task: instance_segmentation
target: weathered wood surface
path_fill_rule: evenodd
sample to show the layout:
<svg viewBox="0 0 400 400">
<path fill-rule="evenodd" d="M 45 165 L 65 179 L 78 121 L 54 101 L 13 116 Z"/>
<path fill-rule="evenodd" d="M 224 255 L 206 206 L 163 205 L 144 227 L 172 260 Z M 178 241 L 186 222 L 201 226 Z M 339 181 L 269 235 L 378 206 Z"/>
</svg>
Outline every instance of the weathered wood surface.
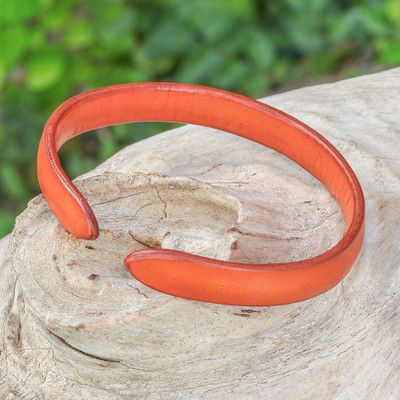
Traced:
<svg viewBox="0 0 400 400">
<path fill-rule="evenodd" d="M 325 188 L 298 166 L 279 154 L 236 136 L 206 128 L 189 126 L 170 131 L 128 147 L 79 180 L 79 186 L 89 200 L 99 221 L 101 232 L 98 240 L 91 242 L 77 239 L 64 231 L 51 214 L 42 196 L 33 199 L 25 212 L 18 217 L 13 233 L 0 242 L 0 399 L 387 399 L 400 399 L 400 248 L 399 243 L 400 163 L 398 157 L 400 146 L 400 68 L 385 72 L 331 84 L 306 88 L 267 98 L 262 101 L 292 114 L 320 132 L 338 148 L 353 167 L 364 189 L 367 207 L 367 219 L 365 243 L 357 263 L 342 283 L 323 295 L 304 302 L 278 307 L 250 308 L 215 305 L 175 298 L 155 291 L 137 282 L 124 268 L 123 259 L 128 252 L 148 246 L 179 249 L 216 258 L 254 262 L 286 261 L 311 257 L 333 246 L 341 237 L 343 225 L 340 209 Z"/>
</svg>

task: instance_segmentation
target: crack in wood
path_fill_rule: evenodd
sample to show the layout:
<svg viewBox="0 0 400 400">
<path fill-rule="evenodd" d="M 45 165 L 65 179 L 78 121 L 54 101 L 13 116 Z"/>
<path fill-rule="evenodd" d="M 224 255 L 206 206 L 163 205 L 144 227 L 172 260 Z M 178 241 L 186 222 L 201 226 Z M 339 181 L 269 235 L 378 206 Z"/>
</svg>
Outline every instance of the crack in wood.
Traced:
<svg viewBox="0 0 400 400">
<path fill-rule="evenodd" d="M 164 204 L 164 209 L 163 211 L 164 217 L 161 219 L 166 218 L 167 218 L 167 204 L 161 197 L 159 191 L 159 189 L 156 185 L 155 187 L 156 193 L 160 201 Z"/>
</svg>

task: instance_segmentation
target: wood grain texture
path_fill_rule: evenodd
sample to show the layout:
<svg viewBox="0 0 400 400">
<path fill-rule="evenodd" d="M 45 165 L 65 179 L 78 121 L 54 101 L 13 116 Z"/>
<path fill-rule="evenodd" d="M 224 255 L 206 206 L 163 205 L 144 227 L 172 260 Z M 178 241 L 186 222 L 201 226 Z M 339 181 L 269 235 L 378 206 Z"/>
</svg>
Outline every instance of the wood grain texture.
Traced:
<svg viewBox="0 0 400 400">
<path fill-rule="evenodd" d="M 398 159 L 400 144 L 400 68 L 337 83 L 306 88 L 262 99 L 267 103 L 293 115 L 321 133 L 339 149 L 358 176 L 366 197 L 367 213 L 365 242 L 360 257 L 348 276 L 331 291 L 308 301 L 284 306 L 253 308 L 214 305 L 176 298 L 155 291 L 134 280 L 123 266 L 123 259 L 130 251 L 146 247 L 172 248 L 221 259 L 255 263 L 299 260 L 319 254 L 336 244 L 343 232 L 343 220 L 338 206 L 326 189 L 310 175 L 285 157 L 247 140 L 216 130 L 193 126 L 172 130 L 128 147 L 76 182 L 89 201 L 99 221 L 101 232 L 97 241 L 80 240 L 65 232 L 51 214 L 42 196 L 33 199 L 24 213 L 19 216 L 12 234 L 0 241 L 0 399 L 11 399 L 341 399 L 399 399 L 400 395 L 400 248 L 399 243 L 400 163 Z"/>
</svg>

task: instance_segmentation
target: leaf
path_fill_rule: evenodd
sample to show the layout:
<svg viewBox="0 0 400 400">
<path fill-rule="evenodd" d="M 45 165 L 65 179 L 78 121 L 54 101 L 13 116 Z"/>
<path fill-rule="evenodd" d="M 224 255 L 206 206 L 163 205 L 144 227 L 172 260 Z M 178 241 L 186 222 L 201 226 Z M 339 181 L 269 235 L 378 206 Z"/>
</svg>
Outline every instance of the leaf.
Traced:
<svg viewBox="0 0 400 400">
<path fill-rule="evenodd" d="M 374 9 L 372 9 L 366 6 L 362 6 L 364 7 L 359 7 L 359 10 L 362 23 L 369 34 L 378 36 L 383 35 L 387 33 L 389 29 L 387 22 L 383 17 L 382 13 L 378 12 Z"/>
<path fill-rule="evenodd" d="M 173 8 L 177 15 L 174 15 L 175 19 L 183 17 L 184 20 L 199 29 L 207 30 L 208 23 L 212 23 L 213 20 L 224 18 L 228 18 L 232 20 L 254 20 L 257 16 L 257 8 L 253 1 L 245 0 L 202 0 L 200 1 L 181 1 Z"/>
<path fill-rule="evenodd" d="M 24 185 L 22 178 L 19 173 L 16 166 L 12 165 L 2 165 L 0 175 L 0 179 L 3 187 L 6 192 L 11 195 L 15 199 L 19 199 L 27 196 L 27 190 Z"/>
<path fill-rule="evenodd" d="M 332 39 L 336 42 L 339 43 L 343 41 L 348 37 L 351 32 L 354 25 L 352 14 L 344 14 L 339 18 L 335 18 L 332 23 L 331 28 L 330 30 Z"/>
<path fill-rule="evenodd" d="M 382 40 L 378 41 L 377 45 L 379 56 L 379 61 L 385 65 L 394 66 L 400 64 L 400 38 L 399 40 L 390 42 Z"/>
<path fill-rule="evenodd" d="M 50 9 L 45 12 L 41 21 L 41 28 L 47 31 L 53 32 L 54 31 L 59 31 L 65 27 L 72 19 L 72 6 L 71 1 L 67 1 L 56 1 L 54 5 Z"/>
<path fill-rule="evenodd" d="M 301 14 L 288 14 L 282 21 L 284 29 L 284 38 L 289 42 L 290 46 L 298 52 L 305 54 L 311 54 L 318 51 L 324 50 L 325 38 L 320 27 L 320 16 L 307 13 L 304 16 L 300 17 Z"/>
<path fill-rule="evenodd" d="M 22 26 L 11 26 L 0 31 L 1 57 L 3 68 L 8 69 L 12 68 L 20 59 L 22 55 L 27 48 L 29 44 L 30 39 L 30 35 L 29 31 Z"/>
<path fill-rule="evenodd" d="M 29 60 L 27 64 L 27 85 L 29 89 L 36 91 L 42 91 L 50 88 L 56 84 L 62 77 L 66 69 L 66 60 L 64 54 L 56 50 L 51 50 L 33 55 Z"/>
<path fill-rule="evenodd" d="M 65 34 L 64 39 L 66 46 L 72 49 L 77 49 L 84 48 L 90 46 L 93 42 L 93 34 L 91 26 L 88 22 L 82 20 L 80 21 L 76 21 Z"/>
<path fill-rule="evenodd" d="M 0 58 L 0 91 L 2 88 L 4 83 L 5 83 L 7 75 L 7 70 L 4 62 Z"/>
<path fill-rule="evenodd" d="M 0 0 L 0 22 L 10 24 L 21 22 L 26 19 L 40 14 L 40 12 L 43 6 L 40 0 L 35 0 L 20 1 L 16 0 Z"/>
<path fill-rule="evenodd" d="M 12 212 L 4 210 L 0 210 L 0 239 L 2 238 L 12 231 L 15 221 L 15 217 Z"/>
<path fill-rule="evenodd" d="M 149 59 L 155 61 L 167 56 L 183 54 L 188 49 L 189 49 L 193 42 L 192 32 L 189 28 L 179 21 L 174 21 L 172 17 L 159 24 L 151 31 L 146 39 L 144 49 L 145 53 Z"/>
<path fill-rule="evenodd" d="M 220 53 L 214 49 L 208 48 L 204 48 L 200 51 L 197 51 L 193 57 L 189 58 L 189 57 L 182 63 L 181 68 L 178 72 L 178 80 L 182 82 L 187 82 L 196 84 L 206 84 L 216 69 L 220 67 L 223 61 Z"/>
<path fill-rule="evenodd" d="M 266 73 L 265 74 L 261 74 L 249 73 L 247 77 L 242 80 L 241 85 L 241 92 L 255 98 L 265 96 L 270 86 L 270 83 Z"/>
<path fill-rule="evenodd" d="M 212 86 L 227 90 L 234 90 L 242 80 L 246 76 L 248 72 L 248 68 L 244 62 L 240 63 L 229 60 L 223 65 L 222 65 L 212 78 L 211 82 Z"/>
<path fill-rule="evenodd" d="M 109 133 L 105 135 L 100 134 L 102 133 L 100 129 L 97 133 L 97 134 L 100 140 L 100 144 L 98 150 L 99 156 L 98 156 L 101 162 L 105 161 L 107 159 L 117 152 L 118 148 L 117 143 L 113 139 Z"/>
<path fill-rule="evenodd" d="M 399 1 L 397 0 L 387 0 L 385 4 L 385 8 L 386 14 L 389 20 L 393 21 L 396 27 L 400 29 L 400 12 Z"/>
<path fill-rule="evenodd" d="M 222 14 L 235 15 L 241 18 L 246 19 L 254 19 L 257 15 L 256 6 L 256 2 L 245 0 L 232 0 L 228 1 L 222 0 L 214 0 L 211 2 L 215 2 L 221 13 Z"/>
<path fill-rule="evenodd" d="M 63 164 L 68 175 L 73 178 L 91 170 L 96 166 L 98 162 L 90 157 L 84 156 L 78 151 L 70 152 L 64 151 L 67 149 L 63 149 L 62 156 Z"/>
<path fill-rule="evenodd" d="M 246 47 L 245 45 L 245 50 L 250 57 L 254 63 L 262 68 L 266 68 L 272 65 L 275 59 L 275 47 L 268 34 L 268 32 L 257 29 L 248 29 L 248 39 Z"/>
<path fill-rule="evenodd" d="M 204 37 L 208 41 L 212 43 L 221 40 L 227 41 L 223 39 L 232 29 L 236 29 L 236 24 L 234 20 L 228 16 L 222 16 L 219 18 L 211 18 L 207 23 L 207 29 L 202 29 L 201 32 Z"/>
</svg>

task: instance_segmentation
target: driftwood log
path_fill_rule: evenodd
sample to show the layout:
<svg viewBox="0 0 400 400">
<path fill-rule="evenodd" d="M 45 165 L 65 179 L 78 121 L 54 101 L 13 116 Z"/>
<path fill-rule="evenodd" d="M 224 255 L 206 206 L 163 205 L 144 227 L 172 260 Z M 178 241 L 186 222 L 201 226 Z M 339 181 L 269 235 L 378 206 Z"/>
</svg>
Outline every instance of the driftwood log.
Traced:
<svg viewBox="0 0 400 400">
<path fill-rule="evenodd" d="M 0 242 L 0 399 L 393 399 L 400 399 L 400 232 L 399 219 L 400 197 L 400 68 L 336 83 L 301 89 L 262 100 L 293 115 L 321 133 L 341 151 L 356 173 L 364 190 L 367 208 L 366 237 L 360 257 L 347 277 L 329 292 L 307 301 L 284 306 L 249 308 L 209 304 L 177 298 L 152 290 L 134 279 L 124 268 L 123 259 L 129 252 L 146 247 L 171 248 L 225 260 L 235 260 L 250 263 L 301 260 L 324 252 L 339 240 L 343 232 L 342 214 L 335 200 L 317 180 L 285 157 L 250 141 L 205 127 L 187 126 L 166 132 L 128 147 L 75 182 L 91 203 L 99 222 L 101 236 L 95 241 L 80 240 L 64 231 L 55 219 L 41 195 L 33 199 L 17 219 L 14 231 Z"/>
</svg>

